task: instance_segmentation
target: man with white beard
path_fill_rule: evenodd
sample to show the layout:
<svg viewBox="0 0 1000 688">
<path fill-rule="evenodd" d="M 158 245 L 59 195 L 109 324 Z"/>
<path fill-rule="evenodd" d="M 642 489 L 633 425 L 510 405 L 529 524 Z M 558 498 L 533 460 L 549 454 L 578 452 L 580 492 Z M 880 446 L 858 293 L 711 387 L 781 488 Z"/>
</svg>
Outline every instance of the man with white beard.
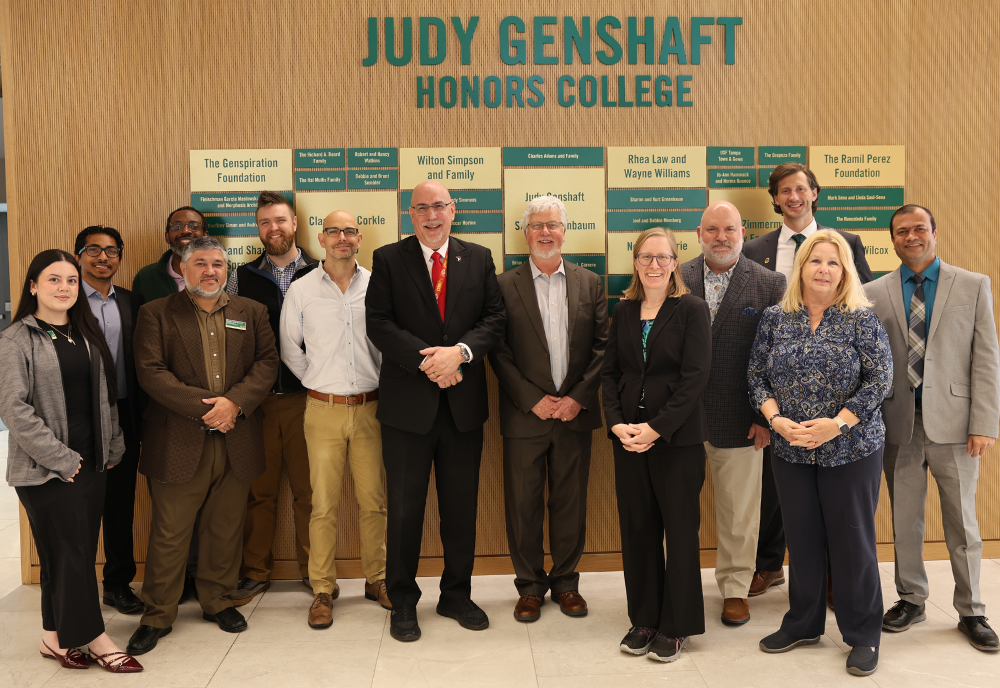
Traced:
<svg viewBox="0 0 1000 688">
<path fill-rule="evenodd" d="M 704 444 L 714 484 L 717 536 L 716 579 L 724 600 L 721 621 L 728 625 L 740 625 L 749 621 L 748 591 L 755 568 L 764 448 L 771 442 L 767 421 L 750 405 L 747 388 L 747 370 L 752 345 L 763 310 L 781 301 L 785 288 L 785 275 L 761 266 L 742 255 L 745 232 L 739 211 L 730 202 L 718 201 L 704 211 L 697 235 L 703 254 L 680 266 L 682 277 L 692 294 L 705 299 L 709 306 L 712 320 L 712 362 L 709 382 L 704 394 L 704 403 L 708 418 L 710 441 Z"/>
</svg>

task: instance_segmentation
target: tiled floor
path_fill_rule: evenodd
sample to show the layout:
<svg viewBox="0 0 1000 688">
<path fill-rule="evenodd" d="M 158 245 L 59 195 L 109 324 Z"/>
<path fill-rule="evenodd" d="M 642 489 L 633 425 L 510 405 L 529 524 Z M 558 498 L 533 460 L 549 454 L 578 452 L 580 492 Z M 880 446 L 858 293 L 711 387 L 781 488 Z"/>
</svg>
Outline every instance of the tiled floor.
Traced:
<svg viewBox="0 0 1000 688">
<path fill-rule="evenodd" d="M 876 685 L 886 688 L 913 688 L 921 686 L 1000 686 L 1000 653 L 988 654 L 973 649 L 956 629 L 957 615 L 951 605 L 951 574 L 948 562 L 928 562 L 933 593 L 925 621 L 904 634 L 883 634 L 879 671 L 869 678 L 850 677 L 845 670 L 846 651 L 831 613 L 822 643 L 780 655 L 764 654 L 757 647 L 758 640 L 776 629 L 787 606 L 785 585 L 751 601 L 752 620 L 743 627 L 725 628 L 718 619 L 722 605 L 712 569 L 702 571 L 708 628 L 673 665 L 621 654 L 617 643 L 628 628 L 622 573 L 583 573 L 581 588 L 591 607 L 585 618 L 566 618 L 550 602 L 536 624 L 521 624 L 511 617 L 516 596 L 510 576 L 475 577 L 472 596 L 492 618 L 489 630 L 473 633 L 434 613 L 436 579 L 420 580 L 425 596 L 418 610 L 424 637 L 416 643 L 398 644 L 388 634 L 388 614 L 374 603 L 364 600 L 362 580 L 344 580 L 330 630 L 313 631 L 305 623 L 311 596 L 299 582 L 278 582 L 244 609 L 250 628 L 240 635 L 227 634 L 202 619 L 197 603 L 185 604 L 171 634 L 141 660 L 147 670 L 139 675 L 117 677 L 94 668 L 85 672 L 62 669 L 36 652 L 41 632 L 38 586 L 20 586 L 16 495 L 13 489 L 0 486 L 0 687 L 118 685 L 178 688 L 237 686 L 244 688 L 315 687 L 515 686 L 609 688 L 616 686 L 745 687 Z M 983 561 L 982 586 L 987 609 L 1000 609 L 1000 560 Z M 104 606 L 108 633 L 123 647 L 138 623 L 138 617 L 120 615 Z M 895 601 L 891 563 L 880 566 L 886 605 Z M 6 453 L 6 433 L 1 433 L 0 454 Z"/>
</svg>

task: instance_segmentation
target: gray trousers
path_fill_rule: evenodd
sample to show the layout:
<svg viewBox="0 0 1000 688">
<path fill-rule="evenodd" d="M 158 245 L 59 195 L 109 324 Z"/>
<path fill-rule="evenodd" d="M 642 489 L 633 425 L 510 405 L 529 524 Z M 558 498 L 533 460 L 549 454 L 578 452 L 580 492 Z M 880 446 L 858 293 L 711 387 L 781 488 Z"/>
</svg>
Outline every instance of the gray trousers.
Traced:
<svg viewBox="0 0 1000 688">
<path fill-rule="evenodd" d="M 547 434 L 530 438 L 503 438 L 504 491 L 507 532 L 510 553 L 516 576 L 515 585 L 520 595 L 544 596 L 549 590 L 559 593 L 578 589 L 579 575 L 576 571 L 586 541 L 586 508 L 591 452 L 592 433 L 574 431 L 557 421 Z M 552 558 L 552 568 L 547 574 L 544 567 L 543 530 L 546 505 L 548 509 L 549 542 Z M 546 504 L 544 491 L 548 482 L 548 499 Z"/>
<path fill-rule="evenodd" d="M 928 468 L 939 488 L 945 538 L 955 582 L 953 605 L 961 616 L 982 616 L 986 614 L 979 587 L 982 547 L 975 508 L 975 502 L 980 460 L 967 455 L 967 444 L 935 444 L 925 436 L 921 410 L 915 412 L 913 435 L 908 445 L 885 445 L 884 467 L 892 508 L 895 554 L 895 582 L 900 599 L 919 605 L 929 597 L 929 586 L 922 555 L 924 541 Z"/>
</svg>

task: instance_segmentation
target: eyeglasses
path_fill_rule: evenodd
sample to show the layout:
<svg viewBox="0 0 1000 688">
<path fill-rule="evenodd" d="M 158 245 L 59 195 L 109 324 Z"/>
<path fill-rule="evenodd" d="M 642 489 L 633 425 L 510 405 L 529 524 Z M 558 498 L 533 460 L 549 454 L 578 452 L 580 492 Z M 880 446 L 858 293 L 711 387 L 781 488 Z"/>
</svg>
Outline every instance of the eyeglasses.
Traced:
<svg viewBox="0 0 1000 688">
<path fill-rule="evenodd" d="M 355 237 L 359 234 L 359 230 L 356 228 L 349 228 L 339 229 L 330 227 L 332 228 L 324 228 L 323 231 L 327 236 L 336 237 L 342 234 L 347 238 L 351 238 Z"/>
<path fill-rule="evenodd" d="M 658 266 L 663 267 L 668 267 L 676 260 L 676 256 L 664 254 L 657 254 L 655 258 Z M 642 266 L 650 266 L 655 256 L 648 253 L 641 253 L 636 256 L 636 261 Z"/>
<path fill-rule="evenodd" d="M 431 209 L 436 213 L 441 213 L 447 209 L 449 205 L 453 205 L 454 201 L 450 201 L 446 203 L 438 202 L 430 205 L 422 204 L 411 205 L 411 209 L 418 215 L 426 215 Z"/>
<path fill-rule="evenodd" d="M 531 223 L 527 225 L 528 229 L 532 231 L 540 231 L 544 228 L 546 228 L 550 231 L 556 231 L 564 227 L 563 223 L 554 221 L 543 223 Z"/>
<path fill-rule="evenodd" d="M 198 221 L 190 221 L 188 222 L 175 222 L 168 224 L 168 229 L 171 231 L 181 231 L 186 228 L 196 231 L 200 231 L 204 225 Z"/>
<path fill-rule="evenodd" d="M 86 254 L 91 257 L 99 257 L 103 251 L 109 259 L 118 258 L 122 252 L 121 250 L 114 246 L 102 247 L 95 245 L 90 245 L 80 249 L 78 255 Z"/>
</svg>

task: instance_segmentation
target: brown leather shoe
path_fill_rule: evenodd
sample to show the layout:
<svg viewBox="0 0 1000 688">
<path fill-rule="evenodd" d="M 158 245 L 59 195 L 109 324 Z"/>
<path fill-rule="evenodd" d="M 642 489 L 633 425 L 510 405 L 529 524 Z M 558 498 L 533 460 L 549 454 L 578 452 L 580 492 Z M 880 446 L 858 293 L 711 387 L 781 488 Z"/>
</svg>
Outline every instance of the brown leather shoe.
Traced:
<svg viewBox="0 0 1000 688">
<path fill-rule="evenodd" d="M 308 613 L 308 624 L 311 628 L 318 629 L 329 628 L 332 624 L 332 603 L 333 599 L 329 593 L 320 593 L 315 596 L 314 601 Z"/>
<path fill-rule="evenodd" d="M 571 616 L 585 616 L 588 612 L 587 604 L 584 598 L 575 590 L 560 593 L 552 592 L 551 597 L 559 603 L 561 611 L 565 614 Z"/>
<path fill-rule="evenodd" d="M 386 610 L 392 610 L 392 606 L 387 595 L 387 590 L 384 578 L 371 583 L 365 583 L 365 598 L 369 600 L 376 601 Z"/>
<path fill-rule="evenodd" d="M 515 606 L 514 611 L 514 618 L 519 621 L 526 622 L 532 622 L 540 619 L 540 608 L 544 603 L 544 597 L 531 595 L 522 595 Z"/>
<path fill-rule="evenodd" d="M 746 599 L 738 598 L 725 598 L 721 618 L 722 622 L 727 625 L 741 625 L 747 623 L 750 617 L 748 602 Z"/>
<path fill-rule="evenodd" d="M 773 571 L 756 570 L 753 575 L 748 594 L 749 597 L 757 596 L 762 594 L 768 590 L 771 586 L 780 585 L 785 583 L 784 571 L 783 568 L 777 571 Z"/>
</svg>

